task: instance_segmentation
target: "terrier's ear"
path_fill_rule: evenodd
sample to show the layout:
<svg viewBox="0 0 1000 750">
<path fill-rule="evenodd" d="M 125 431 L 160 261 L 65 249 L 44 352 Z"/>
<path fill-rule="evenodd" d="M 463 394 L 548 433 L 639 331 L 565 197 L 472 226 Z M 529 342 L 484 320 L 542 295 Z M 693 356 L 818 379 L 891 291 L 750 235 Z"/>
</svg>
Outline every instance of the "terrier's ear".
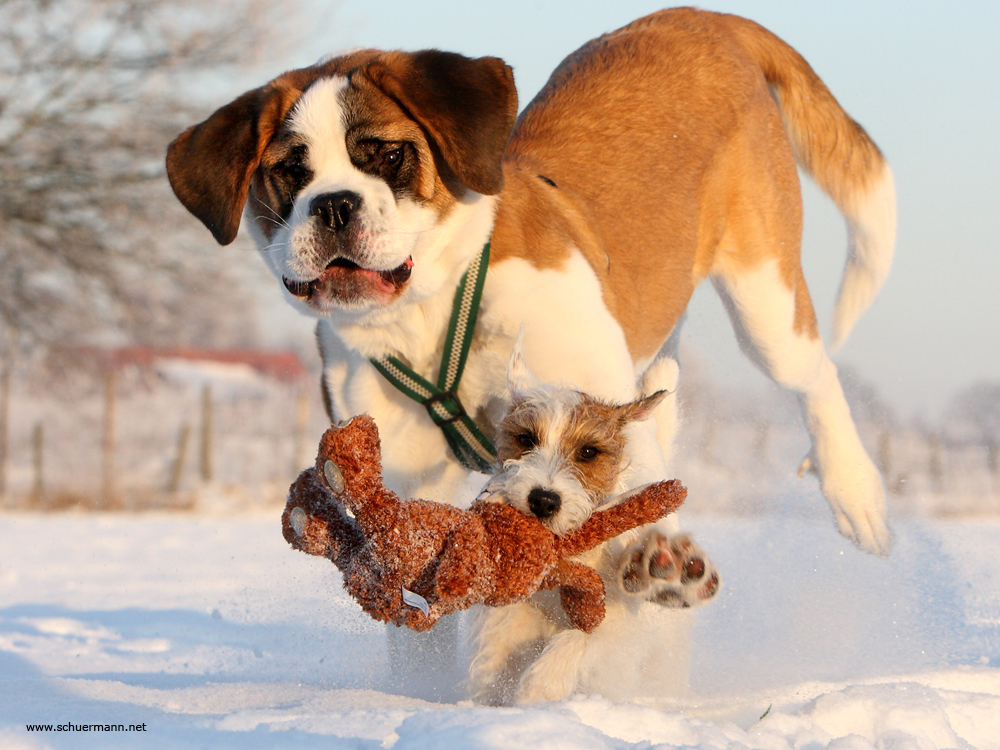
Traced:
<svg viewBox="0 0 1000 750">
<path fill-rule="evenodd" d="M 672 392 L 665 390 L 660 390 L 646 397 L 641 397 L 632 402 L 619 407 L 619 418 L 623 424 L 628 422 L 645 420 L 652 415 L 658 405 Z"/>
<path fill-rule="evenodd" d="M 507 368 L 507 386 L 512 401 L 517 401 L 525 399 L 529 393 L 539 387 L 539 381 L 526 363 L 524 353 L 524 328 L 522 324 L 511 353 Z"/>
</svg>

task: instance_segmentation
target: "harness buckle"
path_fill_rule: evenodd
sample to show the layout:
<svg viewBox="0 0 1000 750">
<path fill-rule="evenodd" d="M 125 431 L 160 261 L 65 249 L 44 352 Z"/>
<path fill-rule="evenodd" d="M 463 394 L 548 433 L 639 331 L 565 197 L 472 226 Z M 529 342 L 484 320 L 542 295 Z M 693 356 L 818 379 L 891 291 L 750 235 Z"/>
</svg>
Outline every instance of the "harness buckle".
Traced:
<svg viewBox="0 0 1000 750">
<path fill-rule="evenodd" d="M 468 415 L 463 405 L 454 391 L 446 390 L 431 396 L 421 402 L 427 410 L 432 420 L 438 425 L 450 424 L 460 420 Z M 435 403 L 441 403 L 448 413 L 456 409 L 457 413 L 453 414 L 447 418 L 441 418 L 437 412 L 432 408 Z M 443 403 L 449 401 L 451 403 Z"/>
</svg>

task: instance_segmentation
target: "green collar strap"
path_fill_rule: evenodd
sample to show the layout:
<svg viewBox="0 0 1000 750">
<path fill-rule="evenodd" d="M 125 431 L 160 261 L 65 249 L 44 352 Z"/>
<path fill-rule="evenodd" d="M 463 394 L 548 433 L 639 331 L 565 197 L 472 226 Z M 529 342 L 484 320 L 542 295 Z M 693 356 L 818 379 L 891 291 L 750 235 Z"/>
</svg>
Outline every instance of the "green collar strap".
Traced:
<svg viewBox="0 0 1000 750">
<path fill-rule="evenodd" d="M 416 373 L 395 356 L 387 355 L 370 360 L 379 372 L 397 389 L 426 408 L 431 419 L 443 432 L 450 447 L 457 458 L 467 469 L 488 473 L 496 469 L 496 448 L 482 433 L 468 414 L 457 395 L 458 387 L 470 349 L 488 266 L 490 246 L 488 241 L 462 277 L 455 294 L 437 384 L 433 384 Z"/>
</svg>

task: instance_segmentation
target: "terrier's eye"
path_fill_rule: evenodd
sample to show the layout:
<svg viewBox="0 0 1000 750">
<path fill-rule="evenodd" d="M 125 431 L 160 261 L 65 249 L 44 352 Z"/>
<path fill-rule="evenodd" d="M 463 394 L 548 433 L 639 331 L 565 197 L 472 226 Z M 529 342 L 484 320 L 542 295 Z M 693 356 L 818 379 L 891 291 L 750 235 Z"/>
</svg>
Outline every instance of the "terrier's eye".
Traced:
<svg viewBox="0 0 1000 750">
<path fill-rule="evenodd" d="M 589 445 L 584 445 L 578 452 L 578 461 L 588 462 L 596 458 L 600 452 L 596 447 Z"/>
<path fill-rule="evenodd" d="M 535 438 L 531 433 L 525 432 L 517 435 L 515 439 L 519 446 L 525 449 L 533 449 L 536 445 Z"/>
</svg>

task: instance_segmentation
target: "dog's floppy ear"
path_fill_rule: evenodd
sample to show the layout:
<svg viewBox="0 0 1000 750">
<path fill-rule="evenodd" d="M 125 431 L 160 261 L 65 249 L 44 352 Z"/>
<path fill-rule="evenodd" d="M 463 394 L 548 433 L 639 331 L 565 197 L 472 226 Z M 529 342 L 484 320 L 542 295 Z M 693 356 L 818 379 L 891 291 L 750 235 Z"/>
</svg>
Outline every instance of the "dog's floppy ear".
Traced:
<svg viewBox="0 0 1000 750">
<path fill-rule="evenodd" d="M 664 398 L 673 392 L 665 390 L 660 390 L 647 397 L 641 397 L 629 403 L 619 407 L 619 418 L 622 423 L 645 420 L 651 415 Z"/>
<path fill-rule="evenodd" d="M 389 53 L 381 61 L 371 64 L 366 72 L 375 85 L 404 108 L 430 135 L 445 161 L 464 186 L 480 194 L 491 195 L 499 193 L 504 185 L 501 162 L 517 114 L 517 95 L 511 68 L 498 58 L 486 57 L 471 59 L 459 54 L 425 49 L 415 53 Z"/>
<path fill-rule="evenodd" d="M 221 245 L 230 244 L 236 237 L 251 178 L 258 166 L 263 152 L 274 132 L 298 97 L 305 81 L 292 80 L 295 76 L 288 74 L 260 88 L 249 91 L 211 115 L 207 120 L 188 129 L 174 140 L 168 148 L 166 162 L 168 178 L 176 196 L 189 211 L 206 225 Z"/>
</svg>

